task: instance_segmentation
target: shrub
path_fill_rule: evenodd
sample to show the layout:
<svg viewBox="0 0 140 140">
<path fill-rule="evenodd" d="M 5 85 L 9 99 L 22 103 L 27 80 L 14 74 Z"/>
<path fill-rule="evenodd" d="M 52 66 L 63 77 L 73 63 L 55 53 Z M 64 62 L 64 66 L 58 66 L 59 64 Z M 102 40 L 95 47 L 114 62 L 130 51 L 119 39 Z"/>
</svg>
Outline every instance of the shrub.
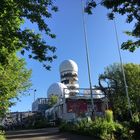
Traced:
<svg viewBox="0 0 140 140">
<path fill-rule="evenodd" d="M 99 118 L 98 117 L 95 121 L 94 123 L 93 121 L 93 127 L 92 132 L 91 132 L 93 136 L 97 137 L 104 140 L 113 139 L 113 133 L 115 130 L 114 124 L 112 122 L 108 122 L 107 120 Z"/>
<path fill-rule="evenodd" d="M 111 110 L 106 110 L 105 113 L 105 117 L 108 122 L 113 122 L 113 111 Z"/>
<path fill-rule="evenodd" d="M 67 122 L 63 121 L 59 127 L 60 132 L 61 131 L 70 132 L 75 132 L 77 131 L 73 128 L 75 128 L 75 124 L 71 122 Z"/>
<path fill-rule="evenodd" d="M 43 120 L 36 120 L 34 124 L 33 128 L 38 128 L 36 129 L 41 128 L 46 128 L 47 124 L 47 122 L 44 118 Z"/>
<path fill-rule="evenodd" d="M 4 136 L 5 135 L 0 135 L 0 140 L 6 140 Z"/>
<path fill-rule="evenodd" d="M 132 121 L 130 123 L 130 129 L 133 130 L 134 130 L 133 137 L 134 135 L 134 139 L 140 139 L 140 134 L 139 136 L 140 128 L 140 113 L 134 113 L 132 119 Z"/>
<path fill-rule="evenodd" d="M 140 114 L 138 113 L 134 113 L 132 117 L 132 121 L 135 123 L 140 123 Z"/>
<path fill-rule="evenodd" d="M 97 119 L 93 121 L 89 121 L 85 119 L 77 122 L 75 123 L 68 123 L 64 122 L 60 127 L 60 130 L 63 131 L 67 131 L 76 133 L 84 135 L 88 135 L 98 138 L 96 139 L 109 140 L 115 140 L 113 139 L 123 140 L 128 139 L 128 130 L 120 124 L 116 122 L 113 121 L 112 112 L 111 114 L 109 110 L 105 118 L 95 118 Z"/>
<path fill-rule="evenodd" d="M 114 134 L 115 139 L 122 140 L 127 140 L 131 137 L 129 135 L 129 131 L 128 127 L 126 127 L 118 123 L 114 122 L 115 129 Z"/>
<path fill-rule="evenodd" d="M 4 132 L 0 131 L 0 140 L 6 140 L 4 134 Z"/>
</svg>

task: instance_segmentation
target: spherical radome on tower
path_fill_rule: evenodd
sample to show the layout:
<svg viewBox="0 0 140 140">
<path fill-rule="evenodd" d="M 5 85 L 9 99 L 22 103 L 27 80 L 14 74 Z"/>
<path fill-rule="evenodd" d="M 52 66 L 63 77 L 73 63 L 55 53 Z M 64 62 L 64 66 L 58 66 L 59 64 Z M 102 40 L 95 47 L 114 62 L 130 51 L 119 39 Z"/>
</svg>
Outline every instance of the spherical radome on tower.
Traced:
<svg viewBox="0 0 140 140">
<path fill-rule="evenodd" d="M 64 96 L 64 92 L 67 93 L 69 92 L 67 88 L 67 86 L 62 83 L 58 82 L 57 82 L 55 83 L 54 83 L 51 85 L 50 86 L 48 89 L 47 94 L 48 98 L 52 96 L 53 95 L 55 95 L 59 97 L 62 96 L 63 97 Z"/>
<path fill-rule="evenodd" d="M 71 60 L 64 60 L 60 65 L 59 69 L 60 73 L 67 71 L 71 71 L 78 72 L 78 67 L 75 61 Z"/>
<path fill-rule="evenodd" d="M 60 65 L 59 69 L 60 73 L 60 77 L 61 83 L 65 84 L 69 90 L 70 92 L 70 96 L 76 94 L 78 92 L 77 88 L 79 88 L 78 79 L 78 66 L 75 61 L 68 59 L 70 60 L 64 60 Z"/>
</svg>

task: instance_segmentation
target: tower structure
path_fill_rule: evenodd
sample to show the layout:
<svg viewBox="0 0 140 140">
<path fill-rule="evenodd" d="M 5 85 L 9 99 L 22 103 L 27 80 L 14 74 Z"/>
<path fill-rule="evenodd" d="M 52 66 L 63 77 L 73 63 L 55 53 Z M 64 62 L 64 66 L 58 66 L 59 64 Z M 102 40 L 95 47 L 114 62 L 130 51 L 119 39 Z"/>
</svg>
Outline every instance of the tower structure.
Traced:
<svg viewBox="0 0 140 140">
<path fill-rule="evenodd" d="M 77 95 L 75 94 L 79 92 L 77 88 L 79 88 L 78 79 L 78 67 L 76 63 L 72 60 L 64 60 L 60 65 L 59 69 L 60 73 L 60 75 L 61 83 L 65 84 L 69 90 L 69 94 L 70 96 L 73 95 Z"/>
</svg>

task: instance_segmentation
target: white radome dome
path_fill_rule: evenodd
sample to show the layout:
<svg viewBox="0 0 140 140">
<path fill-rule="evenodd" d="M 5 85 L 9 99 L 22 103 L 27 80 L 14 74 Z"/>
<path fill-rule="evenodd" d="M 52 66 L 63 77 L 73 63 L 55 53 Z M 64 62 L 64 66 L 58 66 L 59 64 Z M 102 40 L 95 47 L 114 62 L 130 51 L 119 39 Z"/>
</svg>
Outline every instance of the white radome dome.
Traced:
<svg viewBox="0 0 140 140">
<path fill-rule="evenodd" d="M 78 72 L 78 67 L 76 63 L 77 62 L 75 62 L 72 60 L 64 60 L 60 65 L 59 69 L 60 73 L 63 72 L 67 71 L 71 71 Z"/>
<path fill-rule="evenodd" d="M 50 87 L 48 88 L 47 94 L 48 98 L 51 97 L 52 95 L 55 95 L 59 97 L 63 96 L 62 97 L 64 96 L 64 92 L 66 93 L 69 93 L 69 90 L 67 89 L 67 86 L 62 83 L 58 82 L 57 83 L 53 83 L 52 85 L 50 85 Z M 69 95 L 66 95 L 65 97 Z M 65 89 L 66 89 L 66 90 Z M 65 91 L 64 90 L 65 90 Z"/>
</svg>

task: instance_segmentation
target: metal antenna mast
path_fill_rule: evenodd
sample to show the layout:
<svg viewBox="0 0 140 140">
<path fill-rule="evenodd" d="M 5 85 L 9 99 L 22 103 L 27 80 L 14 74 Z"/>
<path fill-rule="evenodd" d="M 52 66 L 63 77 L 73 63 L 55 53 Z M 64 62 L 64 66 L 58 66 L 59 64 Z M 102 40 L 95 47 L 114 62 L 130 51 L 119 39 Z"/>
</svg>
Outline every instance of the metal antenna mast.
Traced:
<svg viewBox="0 0 140 140">
<path fill-rule="evenodd" d="M 85 1 L 81 0 L 82 6 L 82 18 L 83 22 L 84 34 L 85 44 L 86 52 L 86 56 L 87 62 L 88 72 L 89 84 L 90 88 L 91 102 L 92 108 L 92 115 L 95 117 L 94 115 L 95 115 L 97 114 L 93 114 L 94 113 L 95 113 L 94 103 L 93 99 L 92 88 L 91 76 L 90 69 L 90 64 L 89 57 L 88 44 L 87 37 L 86 26 L 84 12 L 84 2 Z"/>
<path fill-rule="evenodd" d="M 124 82 L 126 95 L 128 104 L 128 106 L 130 113 L 131 119 L 132 117 L 131 105 L 129 96 L 128 92 L 128 88 L 126 80 L 126 77 L 123 65 L 123 62 L 121 54 L 120 47 L 119 48 L 120 45 L 118 35 L 116 24 L 115 19 L 112 21 L 114 21 L 114 25 L 116 37 L 117 44 L 119 56 L 121 67 L 122 72 L 123 76 L 123 80 Z"/>
</svg>

